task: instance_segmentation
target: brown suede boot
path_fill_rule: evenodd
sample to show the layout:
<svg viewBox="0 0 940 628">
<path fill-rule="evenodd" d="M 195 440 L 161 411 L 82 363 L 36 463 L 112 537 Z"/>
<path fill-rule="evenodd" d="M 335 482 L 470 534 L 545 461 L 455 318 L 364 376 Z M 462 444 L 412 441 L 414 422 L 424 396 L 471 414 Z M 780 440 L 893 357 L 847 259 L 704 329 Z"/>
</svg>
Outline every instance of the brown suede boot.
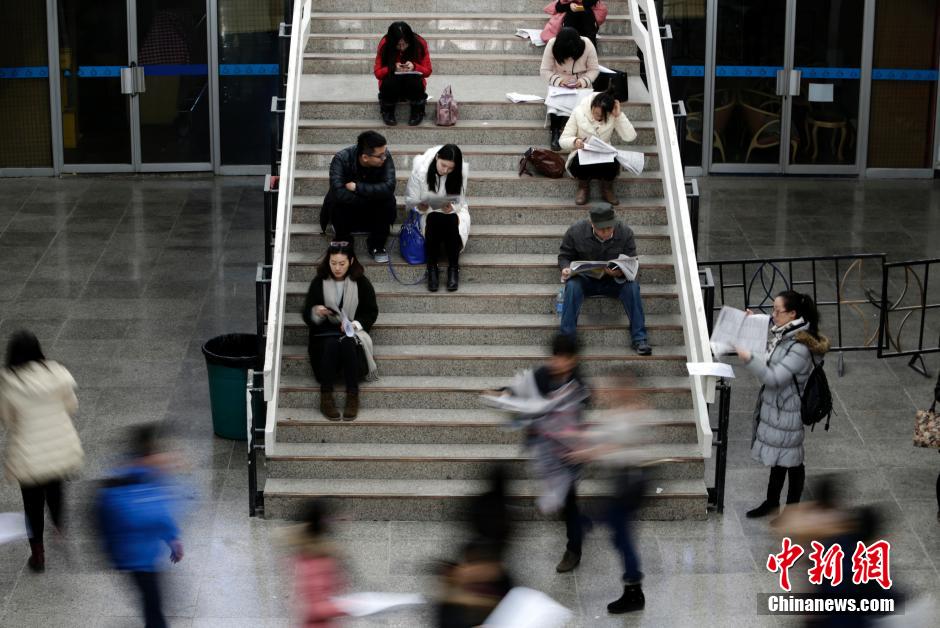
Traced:
<svg viewBox="0 0 940 628">
<path fill-rule="evenodd" d="M 41 573 L 45 571 L 44 546 L 41 541 L 30 540 L 31 555 L 28 561 L 28 565 L 31 570 L 36 573 Z"/>
<path fill-rule="evenodd" d="M 619 199 L 615 195 L 613 191 L 613 181 L 600 180 L 601 197 L 608 203 L 612 205 L 619 205 Z"/>
<path fill-rule="evenodd" d="M 346 400 L 343 415 L 344 420 L 352 420 L 356 418 L 359 410 L 359 393 L 346 393 Z"/>
<path fill-rule="evenodd" d="M 584 205 L 588 202 L 590 189 L 589 190 L 590 180 L 580 180 L 579 178 L 577 192 L 575 200 L 576 205 Z"/>
<path fill-rule="evenodd" d="M 336 420 L 341 416 L 336 406 L 333 391 L 325 391 L 321 389 L 320 396 L 320 411 L 328 420 Z"/>
</svg>

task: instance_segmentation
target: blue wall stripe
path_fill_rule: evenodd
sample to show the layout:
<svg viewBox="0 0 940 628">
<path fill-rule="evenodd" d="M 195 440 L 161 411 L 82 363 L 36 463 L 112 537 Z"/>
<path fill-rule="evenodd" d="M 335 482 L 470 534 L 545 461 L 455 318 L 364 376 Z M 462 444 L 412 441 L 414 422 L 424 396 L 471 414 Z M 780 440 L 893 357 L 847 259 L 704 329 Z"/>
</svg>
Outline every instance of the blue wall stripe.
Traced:
<svg viewBox="0 0 940 628">
<path fill-rule="evenodd" d="M 145 65 L 145 75 L 150 76 L 197 76 L 208 75 L 208 64 L 157 64 L 155 65 Z"/>
<path fill-rule="evenodd" d="M 32 66 L 30 67 L 0 67 L 0 79 L 25 79 L 48 78 L 49 71 L 47 66 Z"/>
<path fill-rule="evenodd" d="M 859 80 L 861 76 L 860 68 L 812 67 L 799 67 L 794 69 L 801 70 L 803 78 L 812 79 L 846 79 Z"/>
<path fill-rule="evenodd" d="M 671 72 L 672 76 L 681 77 L 704 77 L 704 66 L 700 65 L 672 65 Z"/>
<path fill-rule="evenodd" d="M 923 70 L 882 68 L 873 70 L 872 80 L 911 81 L 931 82 L 940 80 L 940 70 Z M 813 67 L 798 67 L 806 79 L 837 79 L 860 80 L 861 73 L 859 68 Z M 781 66 L 725 66 L 716 67 L 716 76 L 723 77 L 763 77 L 774 78 Z M 672 76 L 679 77 L 704 77 L 704 65 L 673 65 L 672 70 Z"/>
<path fill-rule="evenodd" d="M 279 72 L 279 68 L 277 64 L 220 64 L 219 76 L 277 76 Z"/>
<path fill-rule="evenodd" d="M 721 77 L 752 77 L 775 78 L 777 71 L 783 69 L 782 66 L 716 66 L 716 76 Z"/>
<path fill-rule="evenodd" d="M 938 81 L 938 70 L 932 70 L 894 69 L 886 68 L 874 69 L 872 76 L 873 80 L 910 81 Z"/>
</svg>

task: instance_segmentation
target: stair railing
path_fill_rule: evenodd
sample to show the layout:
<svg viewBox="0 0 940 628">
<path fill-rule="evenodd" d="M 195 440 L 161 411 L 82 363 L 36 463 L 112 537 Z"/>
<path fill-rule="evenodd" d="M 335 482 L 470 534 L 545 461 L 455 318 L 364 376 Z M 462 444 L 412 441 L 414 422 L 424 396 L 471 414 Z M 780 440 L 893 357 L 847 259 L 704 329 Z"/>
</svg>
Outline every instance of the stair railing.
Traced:
<svg viewBox="0 0 940 628">
<path fill-rule="evenodd" d="M 693 232 L 689 214 L 681 156 L 674 120 L 674 113 L 666 69 L 667 59 L 662 46 L 655 0 L 629 0 L 632 30 L 637 45 L 642 53 L 657 137 L 672 249 L 675 259 L 678 297 L 689 362 L 711 362 L 712 358 L 695 252 Z M 692 389 L 693 405 L 700 449 L 704 457 L 710 457 L 712 452 L 712 436 L 707 403 L 715 399 L 715 377 L 690 376 Z"/>
<path fill-rule="evenodd" d="M 277 398 L 280 377 L 286 296 L 287 264 L 294 184 L 294 164 L 298 133 L 299 97 L 303 67 L 304 48 L 310 29 L 310 20 L 312 12 L 312 0 L 295 1 L 293 8 L 290 48 L 288 55 L 287 85 L 284 106 L 284 116 L 280 176 L 278 188 L 274 241 L 273 262 L 270 290 L 264 364 L 263 368 L 264 398 L 267 403 L 264 432 L 265 449 L 268 455 L 274 453 L 276 424 Z"/>
</svg>

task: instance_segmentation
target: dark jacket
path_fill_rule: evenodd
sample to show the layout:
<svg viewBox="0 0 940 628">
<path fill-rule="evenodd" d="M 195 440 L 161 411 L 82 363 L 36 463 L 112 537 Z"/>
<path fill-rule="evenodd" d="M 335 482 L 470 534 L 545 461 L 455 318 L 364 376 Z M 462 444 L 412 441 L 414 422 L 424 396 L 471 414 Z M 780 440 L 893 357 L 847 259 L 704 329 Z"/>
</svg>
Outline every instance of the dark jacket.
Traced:
<svg viewBox="0 0 940 628">
<path fill-rule="evenodd" d="M 323 284 L 323 279 L 317 277 L 311 283 L 306 296 L 302 312 L 302 317 L 310 331 L 308 342 L 308 351 L 314 374 L 318 382 L 322 382 L 322 376 L 321 365 L 324 342 L 333 337 L 339 337 L 340 331 L 338 323 L 327 320 L 319 324 L 315 323 L 311 315 L 313 308 L 318 305 L 324 305 Z M 368 334 L 378 317 L 378 308 L 374 289 L 369 279 L 364 276 L 356 280 L 359 303 L 352 319 L 359 322 Z"/>
<path fill-rule="evenodd" d="M 330 188 L 324 201 L 325 206 L 336 203 L 347 204 L 358 204 L 372 200 L 394 197 L 396 185 L 396 173 L 392 154 L 388 150 L 388 157 L 381 167 L 362 167 L 359 162 L 356 145 L 341 149 L 333 158 L 330 167 Z M 345 188 L 347 182 L 356 182 L 356 188 L 354 192 Z"/>
<path fill-rule="evenodd" d="M 631 257 L 636 256 L 636 246 L 632 229 L 622 223 L 618 222 L 614 230 L 613 236 L 605 242 L 601 242 L 594 234 L 590 220 L 584 219 L 572 225 L 565 233 L 558 257 L 558 264 L 560 269 L 568 268 L 573 261 L 608 261 L 617 258 L 621 253 Z"/>
</svg>

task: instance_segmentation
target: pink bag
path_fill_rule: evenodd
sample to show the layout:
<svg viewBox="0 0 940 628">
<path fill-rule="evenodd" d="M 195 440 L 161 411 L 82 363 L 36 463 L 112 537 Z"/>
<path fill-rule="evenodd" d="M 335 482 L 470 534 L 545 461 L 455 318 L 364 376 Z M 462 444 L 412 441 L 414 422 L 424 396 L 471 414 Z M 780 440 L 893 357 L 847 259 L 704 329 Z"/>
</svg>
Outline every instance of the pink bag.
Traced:
<svg viewBox="0 0 940 628">
<path fill-rule="evenodd" d="M 452 89 L 449 84 L 443 91 L 437 102 L 436 115 L 436 125 L 441 126 L 452 126 L 456 124 L 458 120 L 458 105 L 452 94 Z"/>
<path fill-rule="evenodd" d="M 556 13 L 555 8 L 556 2 L 552 1 L 543 8 L 543 12 L 551 16 L 542 31 L 540 38 L 545 42 L 556 36 L 562 27 L 562 23 L 564 18 L 564 13 Z M 598 1 L 592 9 L 597 23 L 598 27 L 604 23 L 608 14 L 608 6 L 602 1 Z M 572 0 L 559 0 L 564 4 L 569 4 Z"/>
</svg>

